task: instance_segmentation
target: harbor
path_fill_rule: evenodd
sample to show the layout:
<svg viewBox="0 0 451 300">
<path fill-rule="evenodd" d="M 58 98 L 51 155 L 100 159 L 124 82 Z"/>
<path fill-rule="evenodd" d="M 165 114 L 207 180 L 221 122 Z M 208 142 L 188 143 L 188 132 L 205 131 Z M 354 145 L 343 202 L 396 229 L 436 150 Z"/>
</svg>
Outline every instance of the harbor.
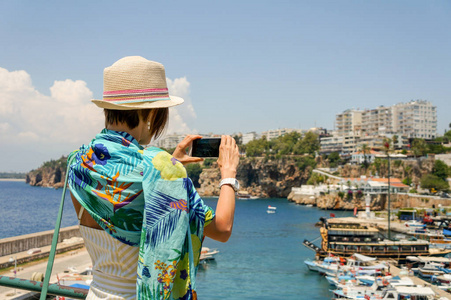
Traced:
<svg viewBox="0 0 451 300">
<path fill-rule="evenodd" d="M 225 244 L 206 239 L 205 246 L 219 251 L 214 259 L 200 268 L 197 277 L 197 285 L 199 289 L 199 297 L 206 299 L 213 299 L 219 295 L 224 298 L 236 299 L 265 297 L 269 299 L 299 299 L 299 295 L 305 295 L 306 299 L 326 300 L 333 297 L 332 288 L 327 280 L 316 273 L 308 270 L 303 261 L 315 258 L 315 253 L 302 245 L 304 238 L 321 247 L 321 242 L 315 239 L 321 238 L 320 227 L 314 225 L 323 217 L 330 223 L 347 226 L 353 224 L 368 226 L 371 230 L 378 228 L 386 236 L 387 221 L 385 213 L 370 212 L 370 216 L 375 218 L 356 218 L 367 213 L 358 210 L 355 217 L 353 211 L 322 210 L 317 207 L 298 205 L 285 199 L 273 198 L 269 199 L 237 200 L 237 210 L 234 232 L 229 242 Z M 48 241 L 47 237 L 53 226 L 51 222 L 47 225 L 31 217 L 30 212 L 24 211 L 21 216 L 12 216 L 9 220 L 1 219 L 4 235 L 0 242 L 17 240 L 17 245 L 26 245 L 20 240 L 25 236 L 27 240 Z M 29 244 L 17 253 L 3 253 L 0 261 L 8 264 L 1 275 L 14 278 L 14 258 L 17 257 L 17 278 L 31 279 L 34 272 L 45 272 L 46 262 L 34 265 L 24 263 L 30 249 L 39 248 L 43 255 L 48 248 L 34 244 Z M 57 276 L 68 275 L 67 271 L 83 271 L 90 266 L 89 259 L 84 263 L 83 248 L 63 252 L 57 256 L 51 278 L 53 283 Z M 61 232 L 71 231 L 77 221 L 70 202 L 68 202 L 63 221 L 67 225 Z M 395 217 L 390 223 L 393 239 L 399 234 L 405 234 L 409 231 L 405 225 L 408 220 L 399 221 Z M 57 205 L 35 204 L 33 214 L 46 214 L 51 216 L 56 214 Z M 52 189 L 38 189 L 50 202 L 54 196 L 57 204 L 60 193 Z M 22 191 L 22 196 L 28 192 L 35 193 L 37 189 L 11 181 L 8 186 L 15 186 Z M 10 222 L 15 224 L 14 232 L 23 232 L 24 236 L 7 235 L 5 230 Z M 401 274 L 400 277 L 408 276 L 418 285 L 434 285 L 421 278 L 425 283 L 416 281 L 415 276 Z M 389 261 L 391 274 L 395 277 L 394 267 L 405 273 L 400 265 Z M 216 207 L 217 198 L 206 198 L 206 204 Z M 0 300 L 6 294 L 14 293 L 14 288 L 7 288 L 0 296 Z M 24 205 L 19 201 L 12 203 L 19 208 Z M 268 213 L 269 207 L 277 208 L 275 213 Z M 71 240 L 71 236 L 66 236 L 59 242 L 60 246 L 64 239 Z M 25 293 L 17 288 L 16 293 Z M 373 257 L 371 252 L 364 256 Z M 20 221 L 26 218 L 27 224 Z M 257 273 L 259 280 L 254 280 Z M 442 297 L 446 294 L 436 294 Z"/>
<path fill-rule="evenodd" d="M 426 211 L 423 216 L 417 216 L 415 208 L 398 212 L 397 217 L 391 216 L 390 221 L 387 213 L 385 218 L 377 217 L 367 209 L 365 212 L 354 212 L 354 217 L 333 218 L 334 214 L 327 218 L 320 218 L 318 224 L 321 241 L 316 240 L 312 241 L 304 240 L 304 246 L 315 252 L 315 259 L 306 259 L 305 264 L 308 269 L 324 275 L 327 280 L 336 289 L 331 289 L 333 294 L 332 298 L 361 299 L 450 299 L 451 283 L 450 269 L 451 259 L 447 258 L 451 252 L 451 241 L 448 229 L 450 217 L 446 215 L 434 216 Z M 319 246 L 314 243 L 319 242 Z"/>
</svg>

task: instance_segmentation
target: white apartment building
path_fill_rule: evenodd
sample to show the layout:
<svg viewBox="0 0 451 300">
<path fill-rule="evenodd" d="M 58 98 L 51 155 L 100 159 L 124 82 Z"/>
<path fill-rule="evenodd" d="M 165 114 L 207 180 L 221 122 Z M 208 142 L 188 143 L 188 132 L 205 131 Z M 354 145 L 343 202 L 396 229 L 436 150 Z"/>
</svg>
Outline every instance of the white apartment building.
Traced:
<svg viewBox="0 0 451 300">
<path fill-rule="evenodd" d="M 186 134 L 182 135 L 183 134 L 168 134 L 170 135 L 165 135 L 161 137 L 156 141 L 155 140 L 155 145 L 158 147 L 166 149 L 172 149 L 176 147 L 186 136 Z"/>
<path fill-rule="evenodd" d="M 398 143 L 395 148 L 401 148 L 407 146 L 409 138 L 417 138 L 432 139 L 437 136 L 437 109 L 431 102 L 423 100 L 413 100 L 407 103 L 401 103 L 388 107 L 380 106 L 374 109 L 367 109 L 363 111 L 349 109 L 340 114 L 336 114 L 336 133 L 333 137 L 341 137 L 343 142 L 342 149 L 342 153 L 351 153 L 356 151 L 360 148 L 362 144 L 367 144 L 369 148 L 382 149 L 384 138 L 391 138 L 396 134 L 398 137 Z M 321 141 L 322 153 L 330 147 L 340 148 L 336 143 L 339 139 L 321 138 Z"/>
<path fill-rule="evenodd" d="M 362 115 L 361 124 L 362 135 L 372 136 L 379 135 L 384 135 L 393 133 L 395 130 L 393 114 L 393 107 L 388 107 L 380 106 L 376 108 L 363 111 Z"/>
<path fill-rule="evenodd" d="M 262 132 L 261 136 L 266 136 L 266 139 L 269 141 L 283 135 L 287 133 L 296 132 L 300 132 L 298 133 L 303 134 L 304 131 L 300 129 L 282 128 L 284 129 L 278 129 L 270 130 Z"/>
<path fill-rule="evenodd" d="M 258 138 L 258 134 L 255 132 L 247 132 L 249 133 L 242 134 L 242 144 L 244 145 L 248 143 L 253 140 L 257 139 Z"/>
<path fill-rule="evenodd" d="M 431 102 L 423 100 L 413 100 L 409 102 L 397 104 L 393 106 L 394 118 L 393 122 L 396 134 L 404 135 L 410 138 L 417 138 L 432 139 L 437 136 L 437 107 L 433 106 Z"/>
<path fill-rule="evenodd" d="M 361 128 L 362 124 L 362 111 L 358 110 L 352 110 L 348 109 L 342 113 L 336 115 L 336 130 L 338 136 L 347 136 L 360 135 Z"/>
<path fill-rule="evenodd" d="M 327 155 L 333 152 L 336 152 L 341 153 L 343 148 L 344 137 L 335 135 L 327 137 L 321 137 L 320 140 L 320 154 L 327 154 Z"/>
</svg>

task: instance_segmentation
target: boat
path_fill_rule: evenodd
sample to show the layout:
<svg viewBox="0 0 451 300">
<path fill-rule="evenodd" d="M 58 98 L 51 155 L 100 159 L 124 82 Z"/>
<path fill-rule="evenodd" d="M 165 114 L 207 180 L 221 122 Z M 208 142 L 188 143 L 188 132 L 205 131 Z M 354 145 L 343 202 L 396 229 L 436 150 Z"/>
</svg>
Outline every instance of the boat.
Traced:
<svg viewBox="0 0 451 300">
<path fill-rule="evenodd" d="M 362 299 L 371 300 L 375 299 L 390 300 L 412 299 L 425 300 L 431 300 L 435 298 L 435 293 L 431 288 L 422 286 L 415 285 L 410 278 L 402 278 L 398 280 L 377 280 L 371 287 L 361 286 L 355 286 L 349 285 L 341 286 L 335 290 L 332 291 L 334 295 L 335 299 L 345 299 L 364 300 Z"/>
<path fill-rule="evenodd" d="M 310 271 L 314 271 L 318 272 L 318 264 L 322 262 L 320 261 L 313 261 L 309 259 L 308 259 L 304 261 L 305 264 Z"/>
<path fill-rule="evenodd" d="M 250 200 L 257 199 L 259 198 L 251 195 L 246 191 L 240 191 L 236 193 L 236 196 L 238 200 Z"/>
<path fill-rule="evenodd" d="M 274 207 L 269 205 L 267 211 L 268 214 L 276 213 L 276 211 L 277 207 Z"/>
<path fill-rule="evenodd" d="M 429 261 L 423 266 L 418 268 L 418 271 L 419 275 L 425 278 L 430 278 L 434 276 L 444 275 L 444 271 L 440 270 L 441 267 L 442 269 L 444 265 L 440 263 L 437 263 Z"/>
<path fill-rule="evenodd" d="M 326 257 L 329 253 L 337 256 L 348 257 L 356 253 L 358 253 L 380 259 L 392 259 L 400 262 L 404 262 L 407 256 L 443 256 L 451 252 L 451 249 L 430 247 L 430 242 L 423 240 L 389 240 L 380 232 L 378 228 L 363 224 L 357 223 L 345 223 L 331 219 L 329 221 L 324 218 L 319 218 L 323 225 L 320 229 L 320 234 L 322 239 L 321 248 L 317 246 L 305 239 L 303 245 L 316 252 L 319 257 Z"/>
<path fill-rule="evenodd" d="M 211 249 L 207 247 L 202 247 L 200 257 L 200 262 L 205 262 L 213 260 L 215 260 L 215 258 L 214 256 L 220 252 L 216 249 Z"/>
<path fill-rule="evenodd" d="M 408 234 L 418 239 L 426 240 L 430 242 L 430 247 L 435 248 L 451 248 L 451 239 L 447 238 L 443 233 L 443 232 L 436 230 L 430 230 L 425 228 L 421 229 L 415 228 L 408 228 L 411 229 L 407 231 L 407 235 Z"/>
<path fill-rule="evenodd" d="M 416 220 L 410 220 L 406 222 L 403 224 L 407 227 L 412 228 L 426 228 L 426 225 L 421 222 L 420 222 Z"/>
</svg>

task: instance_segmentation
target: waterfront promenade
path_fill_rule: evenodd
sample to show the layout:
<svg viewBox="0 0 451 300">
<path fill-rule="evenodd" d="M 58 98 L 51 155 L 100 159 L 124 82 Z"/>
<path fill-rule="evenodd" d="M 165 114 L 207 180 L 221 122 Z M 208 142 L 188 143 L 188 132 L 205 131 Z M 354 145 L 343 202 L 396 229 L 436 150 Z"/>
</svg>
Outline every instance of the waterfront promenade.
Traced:
<svg viewBox="0 0 451 300">
<path fill-rule="evenodd" d="M 57 282 L 57 274 L 61 274 L 68 270 L 68 268 L 74 268 L 80 272 L 84 271 L 88 267 L 92 266 L 91 260 L 85 248 L 85 247 L 65 252 L 56 256 L 50 281 L 52 283 Z M 35 272 L 45 273 L 47 265 L 47 259 L 43 259 L 38 261 L 27 263 L 23 265 L 18 265 L 17 278 L 30 279 Z M 0 286 L 0 299 L 5 300 L 13 299 L 29 293 L 29 291 L 14 289 L 7 287 Z M 14 277 L 14 266 L 1 270 L 0 275 L 5 276 Z M 6 257 L 0 257 L 0 260 L 9 260 L 10 256 Z M 47 249 L 43 249 L 43 251 L 50 250 L 50 245 Z"/>
</svg>

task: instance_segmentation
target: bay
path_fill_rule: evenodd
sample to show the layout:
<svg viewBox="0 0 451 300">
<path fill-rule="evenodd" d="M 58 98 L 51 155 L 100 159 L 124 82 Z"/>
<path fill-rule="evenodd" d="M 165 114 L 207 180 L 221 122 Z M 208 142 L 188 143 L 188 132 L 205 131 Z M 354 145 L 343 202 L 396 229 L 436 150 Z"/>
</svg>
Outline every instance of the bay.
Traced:
<svg viewBox="0 0 451 300">
<path fill-rule="evenodd" d="M 283 199 L 258 199 L 254 200 L 237 200 L 233 233 L 228 242 L 222 243 L 205 238 L 204 246 L 221 251 L 216 255 L 216 260 L 199 269 L 196 282 L 199 299 L 331 299 L 328 282 L 317 273 L 308 271 L 303 261 L 314 257 L 314 253 L 302 245 L 304 239 L 313 240 L 319 237 L 319 229 L 314 226 L 321 216 L 328 217 L 331 212 L 311 207 L 300 206 Z M 54 228 L 60 203 L 62 190 L 56 190 L 48 188 L 32 187 L 23 182 L 0 181 L 0 239 L 25 234 L 49 230 Z M 62 227 L 76 225 L 77 221 L 71 200 L 66 197 L 62 222 Z M 213 198 L 204 198 L 205 203 L 215 209 L 218 200 Z M 277 206 L 277 211 L 274 215 L 266 213 L 268 205 Z M 339 217 L 352 215 L 352 212 L 333 212 Z M 320 244 L 319 239 L 316 244 Z"/>
</svg>

